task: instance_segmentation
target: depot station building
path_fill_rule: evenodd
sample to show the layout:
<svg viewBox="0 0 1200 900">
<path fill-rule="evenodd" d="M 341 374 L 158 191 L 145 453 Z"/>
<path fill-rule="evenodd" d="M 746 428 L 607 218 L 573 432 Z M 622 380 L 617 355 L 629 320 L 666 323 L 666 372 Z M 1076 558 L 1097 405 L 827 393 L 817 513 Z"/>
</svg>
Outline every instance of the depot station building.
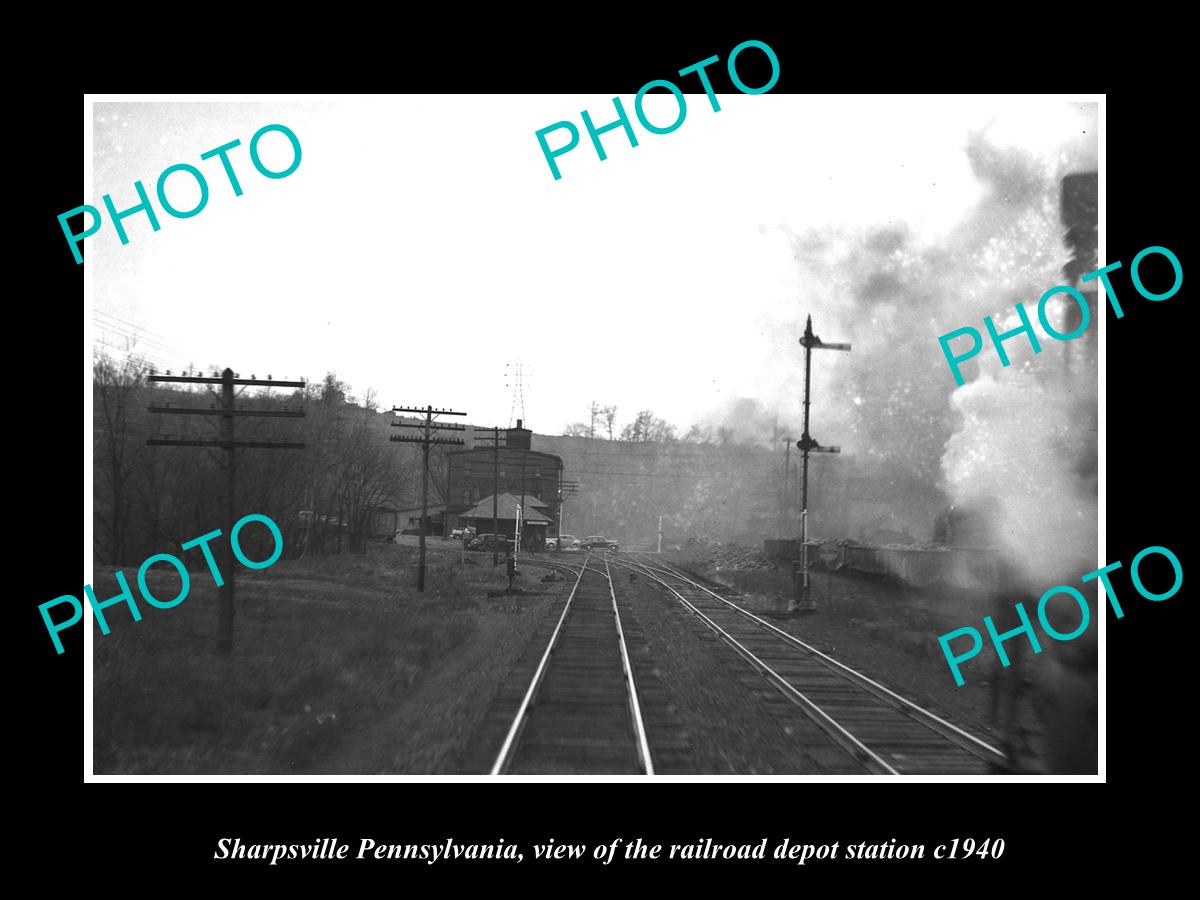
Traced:
<svg viewBox="0 0 1200 900">
<path fill-rule="evenodd" d="M 455 528 L 473 527 L 477 534 L 493 533 L 493 495 L 496 496 L 496 532 L 512 537 L 516 533 L 518 505 L 521 505 L 522 532 L 527 540 L 543 540 L 557 535 L 561 511 L 561 490 L 564 464 L 560 456 L 532 450 L 532 434 L 518 418 L 516 427 L 500 431 L 500 447 L 494 450 L 490 443 L 493 432 L 475 430 L 474 449 L 455 451 L 448 454 L 447 496 L 449 500 L 443 512 L 444 534 Z"/>
</svg>

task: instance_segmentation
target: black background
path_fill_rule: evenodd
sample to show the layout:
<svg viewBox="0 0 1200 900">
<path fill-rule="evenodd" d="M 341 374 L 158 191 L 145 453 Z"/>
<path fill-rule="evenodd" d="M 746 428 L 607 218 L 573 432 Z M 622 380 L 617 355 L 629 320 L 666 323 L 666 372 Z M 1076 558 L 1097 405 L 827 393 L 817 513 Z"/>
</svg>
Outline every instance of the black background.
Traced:
<svg viewBox="0 0 1200 900">
<path fill-rule="evenodd" d="M 56 657 L 35 607 L 53 596 L 81 592 L 78 396 L 90 388 L 90 347 L 79 369 L 79 334 L 65 329 L 81 303 L 83 267 L 75 265 L 55 215 L 98 198 L 83 196 L 79 166 L 84 94 L 61 78 L 28 104 L 26 119 L 37 130 L 18 189 L 26 193 L 9 239 L 12 266 L 28 269 L 10 300 L 21 343 L 36 349 L 12 366 L 50 384 L 9 405 L 29 416 L 32 441 L 9 440 L 19 480 L 9 567 L 19 582 L 10 599 L 24 653 L 14 682 L 22 700 L 6 730 L 19 762 L 9 770 L 31 793 L 20 818 L 25 848 L 110 882 L 168 873 L 237 883 L 293 877 L 349 883 L 346 875 L 371 876 L 396 887 L 468 876 L 498 885 L 505 873 L 564 887 L 651 872 L 710 884 L 751 874 L 803 888 L 815 877 L 933 878 L 969 891 L 998 877 L 1032 890 L 1036 871 L 1132 864 L 1172 839 L 1159 817 L 1174 806 L 1191 764 L 1179 733 L 1189 709 L 1187 587 L 1161 604 L 1138 599 L 1127 582 L 1128 561 L 1148 544 L 1170 547 L 1189 571 L 1184 508 L 1193 401 L 1185 371 L 1193 338 L 1184 320 L 1187 288 L 1161 304 L 1142 300 L 1128 283 L 1128 261 L 1147 245 L 1169 246 L 1188 270 L 1183 227 L 1197 213 L 1178 123 L 1184 106 L 1164 84 L 1109 92 L 1107 118 L 1107 259 L 1126 263 L 1113 279 L 1127 315 L 1118 321 L 1108 312 L 1107 559 L 1127 565 L 1115 578 L 1127 616 L 1107 619 L 1107 750 L 1104 785 L 733 783 L 654 784 L 83 784 L 82 628 L 63 634 L 67 653 Z M 618 37 L 591 36 L 563 26 L 563 37 L 449 39 L 428 33 L 352 55 L 333 39 L 282 44 L 275 51 L 229 49 L 233 63 L 199 75 L 170 65 L 98 79 L 97 88 L 125 91 L 464 91 L 493 93 L 498 105 L 509 92 L 600 92 L 630 96 L 644 83 L 715 54 L 723 61 L 709 70 L 718 94 L 732 91 L 722 65 L 732 46 L 751 37 L 774 47 L 783 73 L 773 92 L 1101 90 L 1114 79 L 1081 62 L 1099 52 L 1060 33 L 1037 47 L 1067 46 L 1053 64 L 1018 65 L 1033 49 L 880 43 L 867 47 L 851 29 L 693 27 L 658 38 L 632 26 Z M 217 838 L 236 836 L 248 843 L 302 843 L 320 837 L 398 843 L 555 840 L 588 844 L 640 837 L 650 843 L 779 841 L 941 843 L 956 837 L 1004 837 L 1008 847 L 1000 862 L 849 865 L 701 863 L 603 866 L 583 864 L 452 866 L 388 862 L 279 867 L 211 862 Z M 738 63 L 747 84 L 762 84 L 751 50 Z"/>
</svg>

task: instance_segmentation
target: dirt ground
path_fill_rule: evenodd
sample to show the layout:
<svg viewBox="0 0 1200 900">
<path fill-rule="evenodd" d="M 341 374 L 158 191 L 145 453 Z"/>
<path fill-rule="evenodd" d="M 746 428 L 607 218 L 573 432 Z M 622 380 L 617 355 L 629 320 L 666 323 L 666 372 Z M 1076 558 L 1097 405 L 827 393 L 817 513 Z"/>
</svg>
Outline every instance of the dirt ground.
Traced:
<svg viewBox="0 0 1200 900">
<path fill-rule="evenodd" d="M 427 591 L 415 591 L 416 538 L 373 546 L 367 555 L 281 561 L 263 572 L 239 571 L 234 653 L 216 654 L 217 594 L 207 573 L 193 573 L 191 596 L 167 611 L 142 605 L 143 620 L 134 624 L 123 607 L 110 607 L 111 634 L 94 633 L 94 752 L 96 773 L 328 774 L 451 773 L 477 737 L 491 701 L 570 582 L 543 583 L 544 570 L 526 566 L 519 578 L 524 597 L 490 598 L 506 581 L 503 568 L 492 569 L 490 554 L 462 553 L 459 543 L 430 540 Z M 993 728 L 993 665 L 970 663 L 964 669 L 967 685 L 956 688 L 936 636 L 970 622 L 963 609 L 979 599 L 907 592 L 879 581 L 823 572 L 813 579 L 818 612 L 802 615 L 784 613 L 791 580 L 787 572 L 707 572 L 707 578 L 742 591 L 742 602 L 816 647 L 985 739 L 1000 741 Z M 692 770 L 708 774 L 830 774 L 856 771 L 841 751 L 728 648 L 649 585 L 622 586 L 649 645 L 656 678 L 671 696 L 672 713 L 689 735 Z M 1034 760 L 1042 737 L 1037 722 L 1024 704 L 1020 716 Z M 175 596 L 175 575 L 151 573 L 150 585 L 160 597 Z M 118 592 L 115 578 L 98 575 L 95 593 L 104 600 Z M 1049 669 L 1045 654 L 1025 663 Z"/>
<path fill-rule="evenodd" d="M 937 639 L 939 635 L 972 623 L 978 626 L 982 616 L 991 612 L 987 598 L 935 590 L 917 591 L 875 578 L 841 573 L 813 572 L 810 589 L 817 609 L 811 613 L 786 613 L 791 587 L 791 573 L 780 570 L 695 571 L 715 584 L 731 587 L 741 594 L 741 603 L 826 654 L 872 678 L 897 693 L 999 747 L 1004 738 L 995 713 L 996 687 L 1001 679 L 1022 679 L 1015 738 L 1022 767 L 1039 772 L 1045 752 L 1043 726 L 1035 714 L 1031 693 L 1032 682 L 1027 673 L 1036 665 L 1035 675 L 1051 675 L 1055 663 L 1040 656 L 1022 660 L 1022 665 L 1004 670 L 984 655 L 963 665 L 964 686 L 957 687 Z M 692 562 L 679 558 L 680 566 Z"/>
</svg>

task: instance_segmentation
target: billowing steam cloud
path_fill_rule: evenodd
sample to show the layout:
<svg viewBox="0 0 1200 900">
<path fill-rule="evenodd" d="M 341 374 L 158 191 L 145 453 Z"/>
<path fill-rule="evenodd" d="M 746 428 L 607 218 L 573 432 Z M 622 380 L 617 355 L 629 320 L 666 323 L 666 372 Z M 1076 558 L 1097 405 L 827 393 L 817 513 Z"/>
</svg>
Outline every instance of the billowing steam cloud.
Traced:
<svg viewBox="0 0 1200 900">
<path fill-rule="evenodd" d="M 983 331 L 983 317 L 991 314 L 1001 332 L 1019 325 L 1012 306 L 1021 301 L 1035 321 L 1038 300 L 1047 289 L 1064 282 L 1063 267 L 1070 258 L 1060 214 L 1061 179 L 1086 159 L 1095 134 L 1043 154 L 1010 147 L 975 133 L 964 148 L 982 193 L 955 230 L 931 246 L 900 223 L 859 230 L 829 229 L 787 234 L 805 295 L 783 327 L 798 336 L 810 311 L 816 333 L 827 340 L 851 340 L 855 346 L 830 377 L 829 353 L 814 363 L 814 389 L 820 393 L 813 433 L 818 440 L 843 446 L 843 463 L 919 537 L 932 537 L 932 516 L 949 503 L 982 519 L 982 544 L 999 547 L 1024 576 L 1040 584 L 1064 572 L 1073 581 L 1096 554 L 1096 386 L 1094 361 L 1095 321 L 1083 338 L 1069 344 L 1049 340 L 1039 329 L 1043 352 L 1034 356 L 1024 335 L 1004 343 L 1013 364 L 1003 369 L 990 345 L 963 370 L 968 383 L 957 390 L 936 337 L 966 324 Z M 1065 304 L 1055 299 L 1050 308 L 1051 322 L 1064 322 Z M 798 420 L 796 399 L 788 399 L 781 419 Z M 801 357 L 796 350 L 789 361 L 794 371 Z"/>
</svg>

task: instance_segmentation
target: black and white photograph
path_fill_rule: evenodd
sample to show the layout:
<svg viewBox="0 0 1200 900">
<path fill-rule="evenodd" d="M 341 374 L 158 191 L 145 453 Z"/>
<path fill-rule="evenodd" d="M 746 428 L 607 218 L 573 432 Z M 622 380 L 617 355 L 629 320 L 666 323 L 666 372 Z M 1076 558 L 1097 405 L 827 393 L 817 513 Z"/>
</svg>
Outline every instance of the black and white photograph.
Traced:
<svg viewBox="0 0 1200 900">
<path fill-rule="evenodd" d="M 1104 252 L 1103 95 L 807 95 L 772 92 L 775 55 L 756 41 L 698 73 L 679 61 L 642 94 L 91 96 L 85 205 L 60 217 L 64 259 L 83 259 L 91 379 L 85 401 L 88 589 L 42 605 L 47 648 L 83 631 L 87 781 L 217 776 L 222 780 L 435 779 L 639 780 L 1100 778 L 1101 623 L 1115 598 L 1169 596 L 1176 557 L 1163 546 L 1110 572 L 1102 548 L 1101 322 L 1115 297 L 1128 306 L 1169 295 L 1178 258 L 1158 247 L 1114 270 Z"/>
</svg>

